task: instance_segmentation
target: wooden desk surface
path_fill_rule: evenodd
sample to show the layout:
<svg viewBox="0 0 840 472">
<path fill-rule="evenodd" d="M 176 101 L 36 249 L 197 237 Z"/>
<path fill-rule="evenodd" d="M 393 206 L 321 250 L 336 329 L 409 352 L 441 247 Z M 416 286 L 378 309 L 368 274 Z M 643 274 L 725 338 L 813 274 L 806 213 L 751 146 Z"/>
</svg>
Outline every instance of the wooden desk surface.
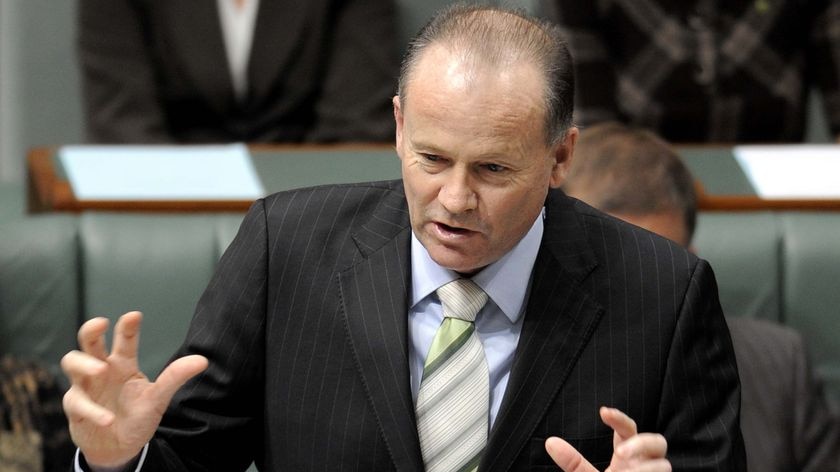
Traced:
<svg viewBox="0 0 840 472">
<path fill-rule="evenodd" d="M 400 177 L 399 162 L 392 146 L 379 144 L 329 145 L 254 145 L 249 147 L 256 170 L 267 193 L 308 186 L 336 183 L 391 179 Z M 697 180 L 698 206 L 701 211 L 813 210 L 840 210 L 840 199 L 807 200 L 793 199 L 760 199 L 732 156 L 730 147 L 693 146 L 679 148 L 680 153 Z M 57 162 L 55 148 L 35 148 L 28 154 L 28 203 L 30 212 L 57 211 L 79 212 L 85 210 L 189 212 L 246 211 L 253 201 L 192 201 L 184 200 L 162 201 L 111 201 L 77 200 L 65 175 Z"/>
<path fill-rule="evenodd" d="M 731 147 L 698 145 L 678 147 L 678 151 L 696 180 L 698 207 L 701 211 L 749 211 L 772 210 L 840 210 L 840 199 L 766 199 L 760 198 L 733 156 Z"/>
<path fill-rule="evenodd" d="M 266 192 L 271 193 L 294 188 L 335 183 L 343 183 L 400 178 L 400 167 L 398 159 L 392 146 L 375 144 L 331 145 L 259 145 L 249 146 L 253 164 Z M 150 200 L 136 201 L 114 200 L 78 200 L 74 195 L 70 184 L 57 160 L 55 148 L 34 148 L 28 155 L 28 204 L 30 212 L 59 211 L 79 212 L 86 210 L 185 212 L 247 211 L 252 200 Z"/>
</svg>

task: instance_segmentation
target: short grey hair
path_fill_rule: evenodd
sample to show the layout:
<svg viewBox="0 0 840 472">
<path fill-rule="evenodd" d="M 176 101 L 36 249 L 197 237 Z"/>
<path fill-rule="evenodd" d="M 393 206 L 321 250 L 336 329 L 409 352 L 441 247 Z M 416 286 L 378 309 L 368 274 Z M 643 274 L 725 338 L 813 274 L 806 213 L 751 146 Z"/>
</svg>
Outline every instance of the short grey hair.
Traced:
<svg viewBox="0 0 840 472">
<path fill-rule="evenodd" d="M 402 61 L 398 85 L 398 93 L 402 106 L 406 106 L 407 85 L 423 53 L 430 45 L 441 44 L 461 50 L 491 65 L 500 65 L 511 58 L 531 61 L 543 71 L 545 79 L 545 135 L 550 145 L 561 141 L 572 124 L 572 115 L 574 103 L 574 73 L 571 55 L 558 27 L 546 21 L 528 16 L 523 12 L 485 5 L 454 4 L 440 11 L 420 31 L 410 43 Z"/>
<path fill-rule="evenodd" d="M 649 215 L 664 211 L 676 210 L 682 214 L 686 230 L 690 241 L 696 227 L 697 211 L 697 198 L 692 175 L 673 147 L 652 131 L 615 122 L 604 122 L 582 130 L 575 149 L 575 157 L 563 188 L 566 192 L 607 213 L 620 214 Z"/>
</svg>

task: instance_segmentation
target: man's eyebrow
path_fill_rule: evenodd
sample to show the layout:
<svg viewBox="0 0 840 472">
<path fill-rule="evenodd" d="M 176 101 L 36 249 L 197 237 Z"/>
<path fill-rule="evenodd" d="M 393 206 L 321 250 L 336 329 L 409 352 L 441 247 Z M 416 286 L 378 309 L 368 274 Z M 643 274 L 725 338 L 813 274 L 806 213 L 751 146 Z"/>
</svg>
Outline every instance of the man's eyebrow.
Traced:
<svg viewBox="0 0 840 472">
<path fill-rule="evenodd" d="M 409 139 L 410 147 L 416 151 L 422 151 L 424 152 L 442 155 L 447 155 L 442 149 L 435 145 L 431 143 L 425 142 L 421 140 L 415 140 Z"/>
</svg>

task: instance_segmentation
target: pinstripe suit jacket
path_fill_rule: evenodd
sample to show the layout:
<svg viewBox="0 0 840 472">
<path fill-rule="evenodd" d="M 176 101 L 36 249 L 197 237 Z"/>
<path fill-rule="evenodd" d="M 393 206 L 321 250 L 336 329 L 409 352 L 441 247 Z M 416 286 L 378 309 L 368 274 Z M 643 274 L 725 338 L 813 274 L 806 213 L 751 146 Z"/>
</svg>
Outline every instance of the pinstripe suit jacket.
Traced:
<svg viewBox="0 0 840 472">
<path fill-rule="evenodd" d="M 243 471 L 253 458 L 262 470 L 421 471 L 422 466 L 409 383 L 407 332 L 410 224 L 401 181 L 303 189 L 277 194 L 255 203 L 198 305 L 187 339 L 179 354 L 199 353 L 209 357 L 210 367 L 178 392 L 149 450 L 146 470 Z M 602 214 L 554 190 L 547 199 L 544 237 L 535 266 L 523 329 L 503 402 L 491 434 L 481 471 L 552 469 L 542 442 L 551 434 L 570 440 L 595 466 L 606 467 L 612 452 L 612 432 L 599 419 L 598 406 L 611 405 L 630 413 L 642 431 L 659 431 L 667 437 L 674 470 L 743 470 L 743 447 L 738 424 L 739 386 L 733 351 L 709 266 L 669 241 Z"/>
</svg>

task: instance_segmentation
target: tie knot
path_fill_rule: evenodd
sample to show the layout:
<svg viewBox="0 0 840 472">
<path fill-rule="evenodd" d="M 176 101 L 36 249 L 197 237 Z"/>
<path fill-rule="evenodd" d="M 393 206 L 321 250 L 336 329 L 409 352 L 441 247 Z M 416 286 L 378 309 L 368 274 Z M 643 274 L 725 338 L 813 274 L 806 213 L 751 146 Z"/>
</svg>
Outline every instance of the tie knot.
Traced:
<svg viewBox="0 0 840 472">
<path fill-rule="evenodd" d="M 476 316 L 487 301 L 487 295 L 480 287 L 470 280 L 461 278 L 453 281 L 437 289 L 437 293 L 443 305 L 443 313 L 444 317 L 455 318 L 470 322 L 474 322 Z"/>
</svg>

